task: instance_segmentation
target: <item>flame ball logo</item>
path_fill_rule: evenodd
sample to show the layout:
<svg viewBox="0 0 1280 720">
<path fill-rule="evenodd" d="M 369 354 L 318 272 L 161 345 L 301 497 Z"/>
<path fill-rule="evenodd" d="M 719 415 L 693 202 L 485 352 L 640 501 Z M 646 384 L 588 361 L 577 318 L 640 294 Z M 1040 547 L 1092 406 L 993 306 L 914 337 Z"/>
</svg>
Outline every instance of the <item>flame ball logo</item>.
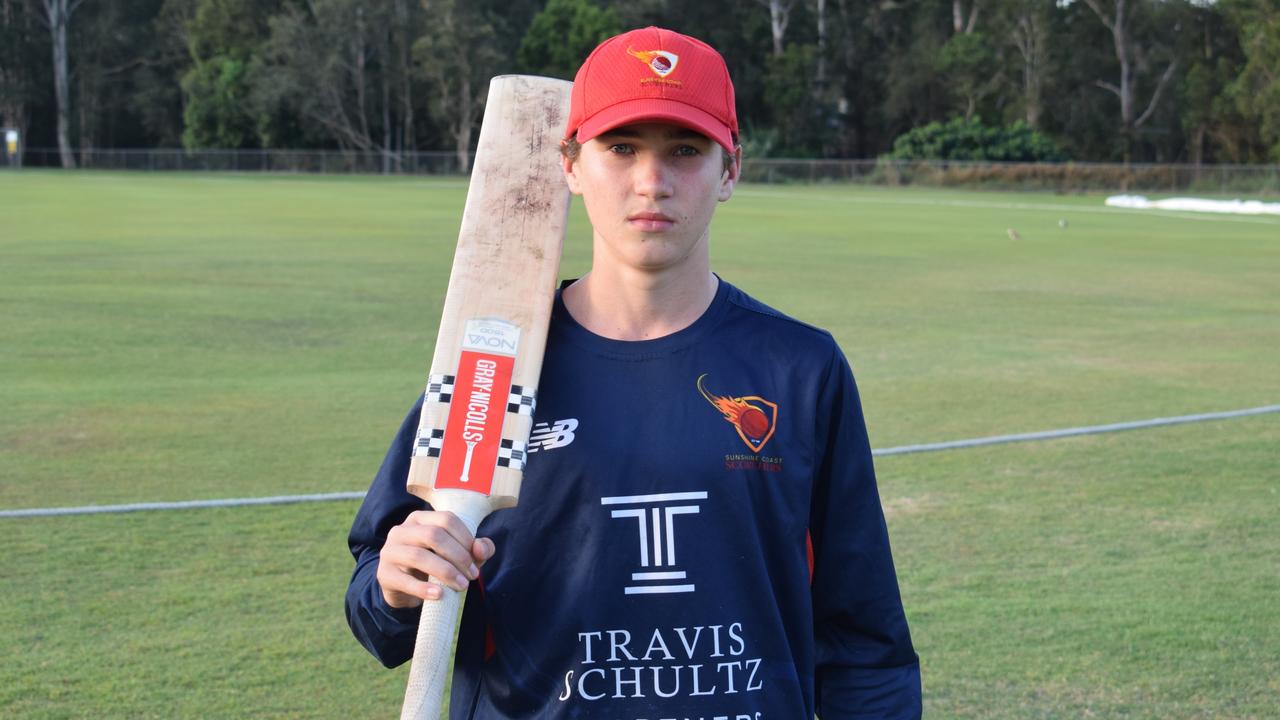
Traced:
<svg viewBox="0 0 1280 720">
<path fill-rule="evenodd" d="M 656 76 L 664 78 L 672 72 L 678 63 L 679 57 L 672 53 L 658 50 L 652 51 L 636 51 L 628 46 L 627 53 L 645 63 Z"/>
<path fill-rule="evenodd" d="M 711 393 L 705 388 L 704 381 L 708 374 L 702 374 L 697 380 L 696 384 L 699 391 L 706 400 L 721 413 L 726 421 L 733 425 L 739 436 L 752 452 L 759 453 L 772 436 L 776 427 L 778 405 L 758 396 L 725 397 Z"/>
</svg>

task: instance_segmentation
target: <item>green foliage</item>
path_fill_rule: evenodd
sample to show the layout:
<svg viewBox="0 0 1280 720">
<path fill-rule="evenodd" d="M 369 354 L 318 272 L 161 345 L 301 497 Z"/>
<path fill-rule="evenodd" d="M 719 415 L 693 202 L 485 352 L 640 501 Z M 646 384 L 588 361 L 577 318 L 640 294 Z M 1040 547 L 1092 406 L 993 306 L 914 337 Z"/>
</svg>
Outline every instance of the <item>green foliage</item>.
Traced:
<svg viewBox="0 0 1280 720">
<path fill-rule="evenodd" d="M 188 49 L 194 64 L 183 76 L 181 82 L 185 97 L 183 144 L 189 148 L 244 148 L 258 145 L 256 128 L 259 122 L 248 102 L 254 86 L 252 67 L 265 36 L 268 19 L 279 3 L 251 0 L 198 0 L 194 16 L 189 25 Z"/>
<path fill-rule="evenodd" d="M 614 8 L 600 8 L 588 0 L 549 0 L 546 5 L 533 19 L 519 46 L 517 60 L 522 72 L 566 79 L 572 79 L 583 60 L 601 41 L 622 31 L 622 25 Z"/>
<path fill-rule="evenodd" d="M 214 56 L 208 60 L 199 62 L 183 77 L 182 86 L 187 98 L 187 104 L 184 113 L 183 145 L 188 148 L 240 148 L 253 147 L 256 143 L 256 119 L 247 111 L 246 100 L 250 91 L 246 61 L 224 56 Z"/>
<path fill-rule="evenodd" d="M 459 148 L 474 137 L 488 75 L 521 71 L 569 78 L 596 42 L 620 29 L 655 24 L 687 31 L 722 50 L 735 81 L 740 123 L 772 136 L 772 156 L 873 157 L 888 151 L 901 133 L 958 115 L 995 125 L 1021 118 L 1056 140 L 1066 155 L 1083 160 L 1254 162 L 1280 156 L 1279 24 L 1276 0 L 1220 0 L 1216 2 L 1129 0 L 1134 121 L 1144 112 L 1165 69 L 1175 60 L 1177 70 L 1141 126 L 1121 128 L 1117 95 L 1099 84 L 1120 85 L 1113 36 L 1087 3 L 1040 0 L 921 0 L 917 2 L 781 2 L 789 21 L 776 54 L 767 3 L 718 0 L 134 0 L 94 1 L 83 4 L 72 24 L 71 65 L 73 88 L 72 140 L 104 146 L 190 145 L 353 148 L 367 151 Z M 55 144 L 49 34 L 40 22 L 41 4 L 32 0 L 0 0 L 0 114 L 26 119 L 29 148 Z M 956 4 L 975 21 L 957 32 L 952 21 Z"/>
<path fill-rule="evenodd" d="M 1219 55 L 1199 58 L 1185 71 L 1180 85 L 1181 126 L 1188 136 L 1189 150 L 1192 161 L 1243 163 L 1264 160 L 1267 149 L 1258 141 L 1258 125 L 1242 111 L 1236 97 L 1237 90 L 1233 82 L 1240 74 L 1242 62 L 1234 57 Z"/>
<path fill-rule="evenodd" d="M 280 6 L 279 0 L 196 0 L 197 4 L 195 14 L 188 27 L 188 40 L 191 56 L 198 61 L 220 55 L 230 55 L 242 58 L 252 55 L 265 33 L 267 20 Z"/>
<path fill-rule="evenodd" d="M 893 59 L 885 63 L 873 53 L 860 58 L 870 67 L 859 67 L 856 74 L 866 81 L 884 83 L 881 92 L 865 100 L 889 127 L 879 150 L 890 144 L 892 138 L 904 130 L 953 115 L 955 111 L 953 94 L 944 76 L 939 70 L 937 56 L 951 34 L 947 15 L 939 8 L 933 13 L 921 12 L 897 14 L 887 17 L 873 15 L 865 21 L 881 23 L 882 29 L 863 42 L 889 42 Z"/>
<path fill-rule="evenodd" d="M 185 105 L 182 78 L 193 64 L 185 34 L 196 8 L 194 0 L 164 0 L 153 18 L 144 27 L 151 32 L 143 44 L 146 50 L 145 61 L 132 72 L 133 92 L 124 98 L 140 121 L 138 145 L 154 144 L 163 147 L 175 147 L 182 144 Z M 109 116 L 103 118 L 104 122 L 111 123 L 114 119 Z"/>
<path fill-rule="evenodd" d="M 977 103 L 984 96 L 991 93 L 1002 79 L 999 73 L 992 70 L 997 66 L 993 43 L 981 32 L 954 34 L 943 46 L 938 56 L 938 69 L 948 79 L 959 102 L 959 109 L 967 119 L 973 117 L 977 109 Z"/>
<path fill-rule="evenodd" d="M 395 102 L 395 97 L 384 97 L 375 90 L 384 82 L 390 82 L 402 70 L 397 63 L 397 42 L 402 42 L 403 34 L 387 31 L 396 21 L 386 5 L 372 5 L 361 0 L 317 0 L 306 7 L 290 7 L 270 19 L 268 36 L 257 55 L 254 85 L 250 99 L 264 144 L 283 147 L 290 140 L 319 144 L 327 140 L 338 147 L 370 151 L 378 146 L 375 137 L 384 117 L 380 107 L 383 102 Z"/>
<path fill-rule="evenodd" d="M 35 3 L 0 1 L 0 52 L 0 127 L 20 128 L 25 131 L 30 113 L 26 105 L 41 98 L 41 91 L 52 81 L 40 76 L 49 51 L 39 42 L 48 36 L 40 25 Z"/>
<path fill-rule="evenodd" d="M 1240 112 L 1257 124 L 1264 145 L 1268 146 L 1271 161 L 1280 163 L 1280 70 L 1280 7 L 1280 3 L 1273 0 L 1246 3 L 1238 1 L 1228 4 L 1228 10 L 1238 29 L 1240 44 L 1247 56 L 1247 61 L 1239 76 L 1231 83 L 1230 92 Z"/>
<path fill-rule="evenodd" d="M 499 45 L 501 18 L 477 3 L 464 0 L 438 0 L 427 5 L 427 25 L 439 31 L 422 35 L 412 46 L 419 74 L 433 89 L 429 110 L 433 119 L 445 129 L 453 143 L 459 166 L 465 171 L 469 164 L 468 152 L 474 145 L 473 138 L 481 118 L 486 99 L 489 79 L 500 72 L 504 59 Z"/>
<path fill-rule="evenodd" d="M 1020 121 L 1006 127 L 987 127 L 978 119 L 955 118 L 945 123 L 934 122 L 907 132 L 895 140 L 889 158 L 903 160 L 955 160 L 1033 162 L 1060 162 L 1068 159 L 1050 139 Z"/>
<path fill-rule="evenodd" d="M 813 157 L 821 147 L 817 127 L 820 122 L 819 106 L 815 99 L 812 81 L 816 58 L 816 47 L 808 44 L 791 44 L 782 56 L 770 56 L 764 75 L 764 100 L 771 110 L 772 127 L 776 130 L 778 142 L 774 154 L 791 157 Z"/>
<path fill-rule="evenodd" d="M 779 134 L 776 128 L 748 123 L 740 127 L 741 135 L 740 139 L 744 158 L 749 159 L 776 157 L 778 154 L 776 150 L 779 144 Z"/>
<path fill-rule="evenodd" d="M 980 32 L 955 34 L 944 44 L 938 57 L 939 67 L 946 72 L 976 77 L 980 74 L 989 75 L 994 53 L 992 42 Z"/>
</svg>

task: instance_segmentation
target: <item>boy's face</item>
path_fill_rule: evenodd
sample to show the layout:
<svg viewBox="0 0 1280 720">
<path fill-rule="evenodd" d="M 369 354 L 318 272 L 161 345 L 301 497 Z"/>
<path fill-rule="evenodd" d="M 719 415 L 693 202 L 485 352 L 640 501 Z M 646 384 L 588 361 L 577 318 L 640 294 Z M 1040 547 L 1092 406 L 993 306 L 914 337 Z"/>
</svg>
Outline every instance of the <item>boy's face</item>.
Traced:
<svg viewBox="0 0 1280 720">
<path fill-rule="evenodd" d="M 722 148 L 709 138 L 678 126 L 656 122 L 620 126 L 583 143 L 577 160 L 564 159 L 564 169 L 571 191 L 582 196 L 595 234 L 596 253 L 607 252 L 608 258 L 596 257 L 596 261 L 616 261 L 640 270 L 657 271 L 676 266 L 707 250 L 708 229 L 717 203 L 729 200 L 738 177 L 740 150 L 736 153 L 730 168 L 726 170 Z"/>
</svg>

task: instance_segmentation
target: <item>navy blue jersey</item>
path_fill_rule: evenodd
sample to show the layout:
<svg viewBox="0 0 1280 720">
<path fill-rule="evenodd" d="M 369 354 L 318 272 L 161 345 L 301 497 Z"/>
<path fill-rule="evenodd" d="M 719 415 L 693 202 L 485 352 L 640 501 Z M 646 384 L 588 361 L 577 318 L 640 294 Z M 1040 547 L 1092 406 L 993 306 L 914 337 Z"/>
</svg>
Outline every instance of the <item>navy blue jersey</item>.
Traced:
<svg viewBox="0 0 1280 720">
<path fill-rule="evenodd" d="M 510 718 L 795 720 L 807 718 L 919 717 L 921 708 L 919 672 L 899 594 L 859 399 L 849 366 L 829 333 L 780 315 L 722 280 L 710 308 L 690 327 L 660 339 L 632 342 L 603 339 L 577 324 L 556 298 L 519 506 L 490 515 L 477 534 L 493 538 L 497 550 L 466 598 L 452 688 L 450 718 Z M 400 430 L 352 527 L 349 543 L 358 563 L 347 596 L 347 616 L 357 638 L 385 665 L 396 666 L 411 657 L 418 611 L 388 608 L 375 581 L 377 555 L 389 529 L 423 504 L 404 490 L 419 406 L 414 406 Z"/>
</svg>

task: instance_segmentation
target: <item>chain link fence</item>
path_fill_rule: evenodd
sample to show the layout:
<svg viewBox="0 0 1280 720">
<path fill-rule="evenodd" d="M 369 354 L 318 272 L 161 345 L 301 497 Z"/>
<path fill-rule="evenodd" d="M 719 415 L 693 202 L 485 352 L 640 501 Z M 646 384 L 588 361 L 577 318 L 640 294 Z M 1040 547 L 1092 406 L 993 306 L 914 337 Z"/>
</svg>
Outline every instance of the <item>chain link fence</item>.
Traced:
<svg viewBox="0 0 1280 720">
<path fill-rule="evenodd" d="M 284 149 L 242 150 L 130 149 L 90 149 L 78 151 L 75 156 L 78 167 L 91 169 L 159 171 L 308 173 L 331 174 L 377 174 L 456 175 L 462 174 L 457 154 L 452 152 L 406 152 L 394 153 L 318 150 L 288 150 Z M 23 155 L 23 165 L 27 167 L 61 167 L 61 157 L 57 148 L 27 148 Z"/>
<path fill-rule="evenodd" d="M 1142 192 L 1280 196 L 1280 165 L 1234 165 L 970 162 L 952 161 L 840 160 L 749 158 L 744 161 L 743 181 L 757 183 L 835 183 L 880 186 L 956 187 L 1001 190 L 1036 190 L 1062 192 Z M 79 151 L 76 156 L 79 167 L 110 170 L 356 174 L 464 175 L 456 152 L 364 152 L 321 150 L 253 150 L 93 149 Z M 56 148 L 24 148 L 21 164 L 30 167 L 61 167 L 60 156 Z"/>
</svg>

